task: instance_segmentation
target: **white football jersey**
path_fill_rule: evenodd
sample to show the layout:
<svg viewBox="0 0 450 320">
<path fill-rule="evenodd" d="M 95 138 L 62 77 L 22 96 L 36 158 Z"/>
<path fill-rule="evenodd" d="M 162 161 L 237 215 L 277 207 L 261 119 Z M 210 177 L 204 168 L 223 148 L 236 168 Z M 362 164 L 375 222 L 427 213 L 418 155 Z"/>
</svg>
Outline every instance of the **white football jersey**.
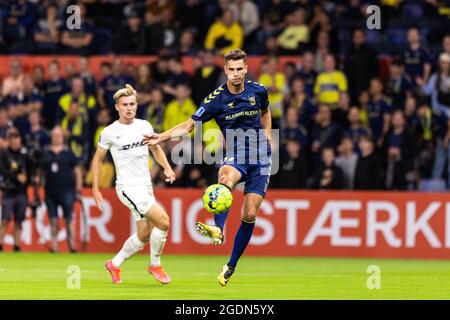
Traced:
<svg viewBox="0 0 450 320">
<path fill-rule="evenodd" d="M 101 134 L 97 145 L 102 148 L 110 151 L 113 159 L 116 171 L 116 185 L 127 185 L 150 184 L 151 180 L 149 168 L 149 151 L 148 146 L 143 143 L 143 135 L 153 133 L 153 128 L 149 122 L 141 119 L 134 119 L 133 123 L 128 125 L 115 121 L 104 129 Z"/>
</svg>

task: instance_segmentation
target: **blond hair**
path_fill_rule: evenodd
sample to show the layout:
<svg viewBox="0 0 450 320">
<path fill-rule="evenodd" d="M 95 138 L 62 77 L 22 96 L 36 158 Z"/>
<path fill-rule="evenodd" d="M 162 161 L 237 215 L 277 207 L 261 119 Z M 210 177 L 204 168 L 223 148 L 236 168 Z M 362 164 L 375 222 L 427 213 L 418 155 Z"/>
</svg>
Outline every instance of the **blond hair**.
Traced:
<svg viewBox="0 0 450 320">
<path fill-rule="evenodd" d="M 113 98 L 116 103 L 118 102 L 120 98 L 129 96 L 133 96 L 134 95 L 137 99 L 137 92 L 131 85 L 127 84 L 125 84 L 125 88 L 120 89 L 114 93 Z"/>
</svg>

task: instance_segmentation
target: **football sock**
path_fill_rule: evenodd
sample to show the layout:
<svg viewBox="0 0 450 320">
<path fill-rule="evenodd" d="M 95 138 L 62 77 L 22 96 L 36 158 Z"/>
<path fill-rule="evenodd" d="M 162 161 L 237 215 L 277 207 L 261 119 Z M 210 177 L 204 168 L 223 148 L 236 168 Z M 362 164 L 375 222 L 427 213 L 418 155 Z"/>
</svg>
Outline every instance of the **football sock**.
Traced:
<svg viewBox="0 0 450 320">
<path fill-rule="evenodd" d="M 215 225 L 219 227 L 222 231 L 222 233 L 224 228 L 225 222 L 229 213 L 229 209 L 228 209 L 222 213 L 218 214 L 214 214 L 214 217 Z"/>
<path fill-rule="evenodd" d="M 245 250 L 249 242 L 253 232 L 255 224 L 255 220 L 254 222 L 248 222 L 242 219 L 240 227 L 236 235 L 233 248 L 231 257 L 227 265 L 234 269 L 236 266 L 238 261 L 242 254 Z"/>
<path fill-rule="evenodd" d="M 164 231 L 155 227 L 154 227 L 151 234 L 150 239 L 150 264 L 156 266 L 162 265 L 161 264 L 160 259 L 165 244 L 168 231 Z"/>
<path fill-rule="evenodd" d="M 129 258 L 144 247 L 145 243 L 140 240 L 137 235 L 137 233 L 134 233 L 126 240 L 122 248 L 116 256 L 112 259 L 112 263 L 116 268 L 120 268 L 120 267 L 124 262 L 126 260 Z"/>
</svg>

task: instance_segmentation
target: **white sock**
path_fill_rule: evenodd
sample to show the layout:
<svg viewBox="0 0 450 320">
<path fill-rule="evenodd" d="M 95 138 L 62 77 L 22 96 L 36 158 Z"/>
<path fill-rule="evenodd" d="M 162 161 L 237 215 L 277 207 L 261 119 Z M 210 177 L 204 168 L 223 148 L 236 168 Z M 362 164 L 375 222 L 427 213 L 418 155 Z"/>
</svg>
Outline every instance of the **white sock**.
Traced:
<svg viewBox="0 0 450 320">
<path fill-rule="evenodd" d="M 161 261 L 160 260 L 163 249 L 166 242 L 166 239 L 168 231 L 164 231 L 155 227 L 154 227 L 151 234 L 150 241 L 150 264 L 153 265 L 157 266 L 161 265 Z"/>
<path fill-rule="evenodd" d="M 124 262 L 126 260 L 129 258 L 144 247 L 145 243 L 140 240 L 137 235 L 137 233 L 134 233 L 126 240 L 122 248 L 116 256 L 112 259 L 112 263 L 116 268 L 120 268 L 120 267 Z"/>
</svg>

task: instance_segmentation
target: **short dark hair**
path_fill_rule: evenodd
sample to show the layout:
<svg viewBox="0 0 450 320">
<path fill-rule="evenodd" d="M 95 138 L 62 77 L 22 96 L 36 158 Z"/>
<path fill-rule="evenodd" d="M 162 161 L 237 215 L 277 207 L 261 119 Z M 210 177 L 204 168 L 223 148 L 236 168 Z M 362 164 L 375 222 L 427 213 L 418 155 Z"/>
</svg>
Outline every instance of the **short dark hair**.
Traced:
<svg viewBox="0 0 450 320">
<path fill-rule="evenodd" d="M 242 60 L 246 61 L 247 55 L 244 51 L 238 48 L 239 49 L 234 49 L 228 52 L 224 55 L 224 59 L 225 63 L 226 63 L 231 60 L 233 61 Z"/>
</svg>

